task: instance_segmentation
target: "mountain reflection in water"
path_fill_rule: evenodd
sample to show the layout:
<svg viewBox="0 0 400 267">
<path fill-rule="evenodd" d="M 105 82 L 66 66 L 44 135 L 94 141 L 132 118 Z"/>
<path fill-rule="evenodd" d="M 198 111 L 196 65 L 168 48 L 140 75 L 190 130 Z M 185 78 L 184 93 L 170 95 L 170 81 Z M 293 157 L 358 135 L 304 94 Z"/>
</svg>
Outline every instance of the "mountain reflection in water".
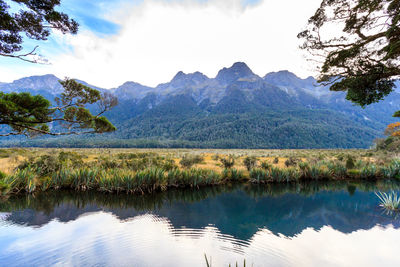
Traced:
<svg viewBox="0 0 400 267">
<path fill-rule="evenodd" d="M 351 184 L 338 182 L 263 186 L 237 185 L 203 188 L 196 190 L 174 190 L 143 196 L 103 194 L 95 192 L 48 192 L 30 196 L 15 197 L 0 203 L 0 266 L 43 265 L 59 264 L 63 265 L 166 266 L 205 266 L 204 253 L 213 258 L 213 266 L 225 266 L 246 260 L 248 264 L 256 266 L 353 266 L 400 265 L 400 259 L 398 255 L 400 235 L 400 220 L 383 212 L 373 191 L 378 190 L 398 190 L 400 185 L 388 182 Z"/>
</svg>

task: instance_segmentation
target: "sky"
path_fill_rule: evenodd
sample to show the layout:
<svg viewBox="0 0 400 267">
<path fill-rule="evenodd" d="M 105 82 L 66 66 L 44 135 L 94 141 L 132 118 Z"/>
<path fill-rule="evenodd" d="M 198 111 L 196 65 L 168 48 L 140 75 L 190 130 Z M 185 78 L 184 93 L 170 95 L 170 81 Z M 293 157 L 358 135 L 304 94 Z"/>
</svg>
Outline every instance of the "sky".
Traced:
<svg viewBox="0 0 400 267">
<path fill-rule="evenodd" d="M 47 41 L 36 41 L 25 38 L 24 47 L 28 50 L 39 44 L 39 53 L 48 60 L 49 64 L 43 65 L 24 62 L 20 60 L 8 58 L 0 58 L 0 82 L 9 82 L 23 77 L 35 75 L 54 74 L 60 78 L 68 77 L 83 80 L 93 85 L 104 88 L 116 87 L 127 81 L 133 81 L 150 86 L 169 81 L 179 70 L 188 73 L 199 71 L 210 77 L 214 77 L 222 67 L 229 67 L 235 62 L 241 61 L 246 63 L 255 73 L 262 76 L 271 71 L 288 70 L 303 78 L 316 75 L 316 68 L 308 61 L 306 52 L 298 48 L 301 43 L 296 36 L 306 25 L 308 19 L 320 5 L 320 0 L 149 0 L 62 0 L 58 9 L 68 14 L 81 25 L 77 35 L 64 35 L 55 31 Z M 13 5 L 14 10 L 20 8 Z"/>
</svg>

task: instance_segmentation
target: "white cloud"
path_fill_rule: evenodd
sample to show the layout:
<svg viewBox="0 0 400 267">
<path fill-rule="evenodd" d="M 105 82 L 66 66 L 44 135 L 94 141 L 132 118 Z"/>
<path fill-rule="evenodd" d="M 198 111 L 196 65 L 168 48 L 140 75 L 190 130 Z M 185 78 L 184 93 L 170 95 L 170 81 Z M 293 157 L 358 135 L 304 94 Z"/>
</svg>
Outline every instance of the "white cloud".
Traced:
<svg viewBox="0 0 400 267">
<path fill-rule="evenodd" d="M 167 1 L 147 0 L 140 4 L 128 4 L 124 2 L 118 10 L 108 14 L 107 18 L 121 25 L 121 30 L 117 35 L 101 38 L 88 31 L 82 31 L 76 36 L 67 36 L 59 37 L 73 47 L 73 50 L 52 58 L 53 66 L 37 67 L 37 73 L 49 72 L 61 77 L 65 76 L 78 78 L 101 87 L 115 87 L 126 81 L 131 80 L 153 86 L 159 83 L 169 81 L 175 73 L 181 70 L 185 72 L 200 71 L 211 77 L 215 76 L 220 68 L 231 65 L 237 61 L 245 61 L 259 76 L 271 71 L 287 69 L 303 77 L 314 74 L 303 56 L 304 52 L 298 49 L 299 42 L 296 36 L 319 5 L 321 0 L 298 1 L 294 0 L 265 0 L 255 5 L 243 6 L 240 0 L 219 0 L 202 2 L 186 0 L 180 1 Z M 22 73 L 11 69 L 10 76 L 16 76 L 15 72 Z M 30 69 L 28 75 L 37 74 Z"/>
</svg>

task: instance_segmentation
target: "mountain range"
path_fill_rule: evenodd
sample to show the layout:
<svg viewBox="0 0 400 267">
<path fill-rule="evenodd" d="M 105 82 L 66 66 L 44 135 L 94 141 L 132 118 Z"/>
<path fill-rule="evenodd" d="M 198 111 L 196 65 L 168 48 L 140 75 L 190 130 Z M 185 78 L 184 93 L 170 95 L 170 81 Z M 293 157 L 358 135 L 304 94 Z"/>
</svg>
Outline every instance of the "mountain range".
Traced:
<svg viewBox="0 0 400 267">
<path fill-rule="evenodd" d="M 99 90 L 112 92 L 119 100 L 119 104 L 105 115 L 119 129 L 112 134 L 76 136 L 62 138 L 42 137 L 38 139 L 12 138 L 0 138 L 0 145 L 5 146 L 15 145 L 32 146 L 60 146 L 71 147 L 90 146 L 113 147 L 188 147 L 211 148 L 366 148 L 372 145 L 374 139 L 381 136 L 387 124 L 395 121 L 391 114 L 400 109 L 400 93 L 396 90 L 383 100 L 364 109 L 346 100 L 346 93 L 329 91 L 329 86 L 320 85 L 313 77 L 302 79 L 288 71 L 271 72 L 262 77 L 257 75 L 244 62 L 236 62 L 231 67 L 221 69 L 215 78 L 210 78 L 200 72 L 196 72 L 187 74 L 181 71 L 176 74 L 171 81 L 154 87 L 145 86 L 135 82 L 127 82 L 117 88 L 107 89 L 91 86 Z M 25 77 L 10 83 L 0 83 L 0 91 L 9 92 L 20 92 L 24 91 L 43 95 L 50 100 L 62 92 L 62 88 L 57 77 L 53 75 Z M 85 81 L 79 81 L 89 86 Z"/>
</svg>

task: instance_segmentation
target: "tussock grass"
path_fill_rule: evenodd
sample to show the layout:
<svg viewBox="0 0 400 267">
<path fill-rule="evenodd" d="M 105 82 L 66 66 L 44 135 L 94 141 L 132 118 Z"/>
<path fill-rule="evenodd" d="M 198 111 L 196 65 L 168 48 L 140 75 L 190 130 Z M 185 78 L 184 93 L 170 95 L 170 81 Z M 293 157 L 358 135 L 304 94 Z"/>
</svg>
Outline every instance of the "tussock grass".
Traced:
<svg viewBox="0 0 400 267">
<path fill-rule="evenodd" d="M 64 189 L 72 189 L 81 191 L 94 190 L 106 192 L 146 193 L 164 190 L 175 187 L 185 187 L 198 188 L 204 186 L 235 182 L 249 182 L 257 184 L 278 183 L 297 183 L 303 181 L 400 179 L 400 161 L 397 157 L 387 158 L 380 158 L 379 154 L 375 155 L 370 152 L 362 150 L 262 150 L 133 150 L 32 150 L 10 150 L 6 149 L 4 153 L 12 156 L 24 154 L 24 160 L 20 161 L 12 172 L 7 174 L 0 174 L 0 195 L 4 195 L 21 192 L 32 193 L 36 191 L 42 191 Z"/>
</svg>

